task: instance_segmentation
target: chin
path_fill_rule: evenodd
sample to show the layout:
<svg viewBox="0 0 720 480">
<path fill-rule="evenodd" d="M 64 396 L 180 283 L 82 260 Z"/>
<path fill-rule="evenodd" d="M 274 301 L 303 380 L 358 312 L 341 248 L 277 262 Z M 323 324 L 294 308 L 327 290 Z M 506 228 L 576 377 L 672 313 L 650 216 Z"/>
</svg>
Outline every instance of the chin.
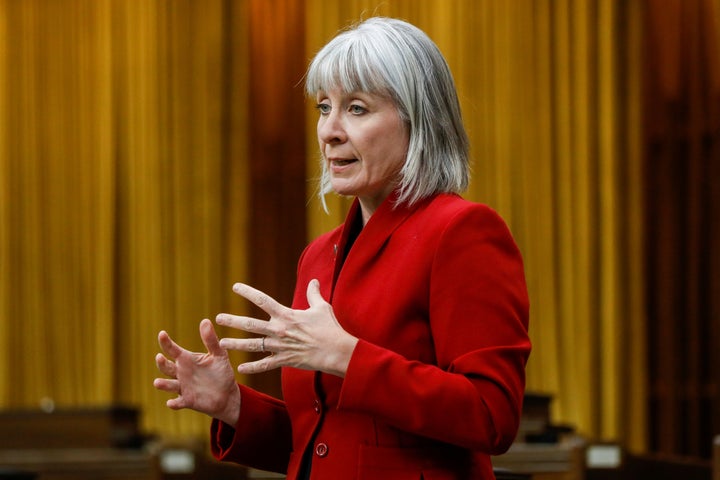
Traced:
<svg viewBox="0 0 720 480">
<path fill-rule="evenodd" d="M 339 185 L 334 183 L 331 183 L 332 190 L 338 195 L 347 196 L 355 196 L 357 192 L 356 189 L 344 184 Z"/>
</svg>

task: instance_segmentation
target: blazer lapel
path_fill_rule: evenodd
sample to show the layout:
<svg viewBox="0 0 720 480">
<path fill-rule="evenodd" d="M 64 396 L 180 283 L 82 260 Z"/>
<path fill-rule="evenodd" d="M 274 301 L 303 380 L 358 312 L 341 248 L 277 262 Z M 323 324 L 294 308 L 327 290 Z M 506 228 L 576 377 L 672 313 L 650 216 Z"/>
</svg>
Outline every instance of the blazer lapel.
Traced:
<svg viewBox="0 0 720 480">
<path fill-rule="evenodd" d="M 340 243 L 337 247 L 333 287 L 333 293 L 337 284 L 347 277 L 351 278 L 355 275 L 361 274 L 374 260 L 381 252 L 395 230 L 417 210 L 427 204 L 431 199 L 422 200 L 410 207 L 406 205 L 396 206 L 397 193 L 393 192 L 380 206 L 362 229 L 343 262 L 341 257 L 346 247 L 352 227 L 356 215 L 360 215 L 358 199 L 355 199 L 344 224 Z"/>
</svg>

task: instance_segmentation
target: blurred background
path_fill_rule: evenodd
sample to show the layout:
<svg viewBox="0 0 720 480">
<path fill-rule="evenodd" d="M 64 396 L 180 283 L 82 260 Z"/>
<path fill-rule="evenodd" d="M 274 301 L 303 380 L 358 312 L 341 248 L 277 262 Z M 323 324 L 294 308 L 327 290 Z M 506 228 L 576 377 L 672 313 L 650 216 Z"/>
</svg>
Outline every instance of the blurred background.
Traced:
<svg viewBox="0 0 720 480">
<path fill-rule="evenodd" d="M 720 431 L 720 0 L 0 0 L 0 407 L 8 411 L 129 406 L 139 409 L 141 430 L 164 439 L 207 438 L 209 419 L 195 412 L 167 410 L 167 395 L 153 389 L 158 330 L 165 329 L 183 346 L 199 350 L 198 322 L 222 312 L 249 313 L 249 307 L 230 292 L 234 281 L 248 282 L 287 304 L 291 301 L 297 257 L 307 241 L 342 222 L 349 200 L 330 196 L 328 215 L 315 197 L 318 162 L 313 101 L 304 99 L 303 76 L 311 56 L 341 28 L 374 14 L 404 18 L 427 32 L 445 54 L 455 77 L 471 144 L 473 180 L 466 198 L 490 204 L 506 219 L 523 253 L 531 302 L 531 336 L 534 346 L 528 365 L 528 391 L 550 397 L 551 419 L 594 441 L 613 442 L 633 452 L 654 452 L 710 459 L 713 436 Z M 276 372 L 239 380 L 280 396 Z"/>
</svg>

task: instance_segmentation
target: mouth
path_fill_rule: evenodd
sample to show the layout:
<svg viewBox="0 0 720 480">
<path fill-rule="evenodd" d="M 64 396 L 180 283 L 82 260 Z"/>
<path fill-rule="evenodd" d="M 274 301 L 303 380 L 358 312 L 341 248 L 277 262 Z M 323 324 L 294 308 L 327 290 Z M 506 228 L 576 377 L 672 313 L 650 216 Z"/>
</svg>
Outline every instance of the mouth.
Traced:
<svg viewBox="0 0 720 480">
<path fill-rule="evenodd" d="M 351 164 L 357 162 L 357 159 L 353 158 L 348 159 L 338 158 L 331 158 L 330 157 L 329 162 L 331 166 L 339 167 L 343 167 Z"/>
</svg>

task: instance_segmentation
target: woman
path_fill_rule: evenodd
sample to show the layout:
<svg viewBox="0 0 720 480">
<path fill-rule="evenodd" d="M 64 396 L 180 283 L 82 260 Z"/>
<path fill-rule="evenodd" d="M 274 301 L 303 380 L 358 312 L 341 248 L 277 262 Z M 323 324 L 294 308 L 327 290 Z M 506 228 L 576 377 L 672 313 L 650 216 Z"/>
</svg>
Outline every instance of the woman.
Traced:
<svg viewBox="0 0 720 480">
<path fill-rule="evenodd" d="M 167 403 L 172 409 L 191 408 L 212 416 L 212 449 L 215 457 L 270 471 L 285 472 L 289 478 L 336 479 L 494 479 L 489 455 L 504 453 L 517 434 L 524 388 L 524 369 L 530 350 L 528 335 L 528 300 L 520 254 L 502 218 L 486 206 L 465 201 L 458 195 L 468 184 L 468 147 L 452 76 L 438 47 L 418 28 L 396 19 L 372 18 L 340 34 L 319 52 L 309 67 L 306 83 L 307 94 L 316 98 L 319 114 L 317 133 L 322 159 L 321 198 L 330 191 L 356 197 L 343 225 L 313 241 L 301 255 L 292 309 L 245 284 L 235 284 L 234 291 L 266 311 L 269 321 L 220 313 L 215 322 L 258 335 L 252 338 L 218 340 L 210 320 L 201 321 L 200 332 L 209 353 L 191 353 L 173 342 L 164 331 L 158 335 L 163 352 L 156 359 L 160 371 L 171 378 L 155 379 L 156 388 L 178 395 Z M 268 352 L 262 359 L 240 365 L 237 370 L 244 375 L 282 367 L 283 402 L 234 382 L 226 350 Z"/>
</svg>

